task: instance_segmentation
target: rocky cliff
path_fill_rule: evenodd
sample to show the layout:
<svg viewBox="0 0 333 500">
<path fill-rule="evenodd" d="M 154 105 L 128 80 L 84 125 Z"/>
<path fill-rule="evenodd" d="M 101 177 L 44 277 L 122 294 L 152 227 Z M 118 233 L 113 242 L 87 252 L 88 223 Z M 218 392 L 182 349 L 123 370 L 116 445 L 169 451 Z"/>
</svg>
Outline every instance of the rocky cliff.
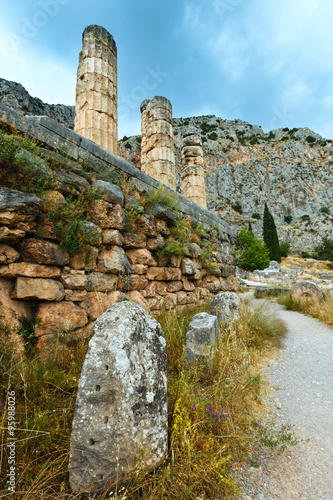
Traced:
<svg viewBox="0 0 333 500">
<path fill-rule="evenodd" d="M 197 127 L 201 132 L 204 148 L 204 161 L 208 202 L 208 208 L 228 222 L 237 231 L 251 221 L 254 232 L 260 237 L 262 230 L 262 218 L 264 203 L 268 203 L 277 225 L 280 241 L 289 241 L 293 252 L 307 251 L 311 252 L 326 234 L 333 238 L 333 196 L 333 178 L 332 174 L 333 158 L 333 141 L 324 139 L 307 128 L 277 129 L 265 134 L 261 127 L 239 120 L 224 120 L 212 115 L 206 116 L 174 119 L 175 152 L 178 169 L 177 189 L 180 189 L 180 173 L 181 161 L 180 154 L 181 134 L 183 127 L 190 125 Z M 41 100 L 31 97 L 25 89 L 19 84 L 0 79 L 0 101 L 16 110 L 25 114 L 46 115 L 71 128 L 73 127 L 74 107 L 70 106 L 44 104 Z M 119 141 L 119 155 L 140 166 L 141 137 L 125 137 Z"/>
</svg>

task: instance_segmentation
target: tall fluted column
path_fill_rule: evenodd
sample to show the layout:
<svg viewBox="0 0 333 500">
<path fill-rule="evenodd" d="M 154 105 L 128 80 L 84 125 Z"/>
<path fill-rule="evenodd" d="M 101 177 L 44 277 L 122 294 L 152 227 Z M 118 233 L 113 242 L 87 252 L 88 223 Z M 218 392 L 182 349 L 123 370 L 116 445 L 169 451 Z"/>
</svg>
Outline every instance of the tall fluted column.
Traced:
<svg viewBox="0 0 333 500">
<path fill-rule="evenodd" d="M 188 127 L 182 131 L 182 144 L 181 155 L 182 161 L 181 182 L 182 180 L 181 192 L 188 200 L 193 202 L 204 208 L 207 208 L 205 180 L 203 165 L 203 153 L 201 136 L 197 129 L 193 127 Z"/>
<path fill-rule="evenodd" d="M 93 141 L 105 149 L 117 155 L 118 151 L 118 123 L 117 100 L 117 48 L 114 39 L 104 27 L 92 25 L 85 28 L 82 39 L 82 49 L 80 53 L 77 76 L 76 97 L 76 116 L 74 126 L 76 132 Z"/>
<path fill-rule="evenodd" d="M 165 185 L 176 190 L 176 167 L 174 149 L 173 131 L 172 110 L 172 106 L 169 100 L 164 97 L 156 96 L 151 100 L 145 100 L 141 105 L 142 120 L 141 123 L 142 130 L 141 151 L 141 170 Z"/>
</svg>

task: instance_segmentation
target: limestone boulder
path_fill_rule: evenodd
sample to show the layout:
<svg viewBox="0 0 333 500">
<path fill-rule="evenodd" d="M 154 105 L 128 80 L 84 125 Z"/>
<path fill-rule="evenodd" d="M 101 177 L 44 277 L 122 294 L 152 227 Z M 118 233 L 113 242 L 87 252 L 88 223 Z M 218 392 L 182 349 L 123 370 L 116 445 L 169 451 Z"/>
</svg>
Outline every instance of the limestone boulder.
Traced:
<svg viewBox="0 0 333 500">
<path fill-rule="evenodd" d="M 0 225 L 5 225 L 12 226 L 22 222 L 28 222 L 34 220 L 43 207 L 43 201 L 33 194 L 18 191 L 7 188 L 0 188 Z"/>
<path fill-rule="evenodd" d="M 10 279 L 21 277 L 36 278 L 60 278 L 60 269 L 56 267 L 52 266 L 47 266 L 22 262 L 20 263 L 12 263 L 8 265 L 0 267 L 0 276 L 5 278 Z"/>
<path fill-rule="evenodd" d="M 0 264 L 9 264 L 13 263 L 19 259 L 20 255 L 15 249 L 10 246 L 6 244 L 0 244 Z"/>
<path fill-rule="evenodd" d="M 58 191 L 54 190 L 48 190 L 50 191 L 43 192 L 40 196 L 44 203 L 44 210 L 48 212 L 53 212 L 57 209 L 67 204 L 64 196 Z"/>
<path fill-rule="evenodd" d="M 124 212 L 121 205 L 113 205 L 103 200 L 96 200 L 93 204 L 91 214 L 92 222 L 93 222 L 103 229 L 114 229 L 123 230 L 125 226 L 125 217 Z"/>
<path fill-rule="evenodd" d="M 88 221 L 82 221 L 79 225 L 78 231 L 84 242 L 88 244 L 99 245 L 102 243 L 102 231 L 97 225 L 92 222 Z"/>
<path fill-rule="evenodd" d="M 100 272 L 117 274 L 122 273 L 128 273 L 131 271 L 131 267 L 127 257 L 123 249 L 117 246 L 113 246 L 110 250 L 103 250 L 98 256 L 98 271 Z"/>
<path fill-rule="evenodd" d="M 28 278 L 20 277 L 16 279 L 14 294 L 14 298 L 23 300 L 46 301 L 60 301 L 64 298 L 65 294 L 64 287 L 60 282 L 53 280 L 49 279 L 37 278 Z"/>
<path fill-rule="evenodd" d="M 191 363 L 204 358 L 209 358 L 212 353 L 212 349 L 218 345 L 219 335 L 220 333 L 218 320 L 216 316 L 205 313 L 201 313 L 194 316 L 189 326 L 188 332 L 186 334 L 186 343 L 185 352 L 187 361 Z"/>
<path fill-rule="evenodd" d="M 138 264 L 151 266 L 155 266 L 158 264 L 157 263 L 152 256 L 151 252 L 146 249 L 143 248 L 139 249 L 127 250 L 126 254 L 131 264 Z"/>
<path fill-rule="evenodd" d="M 94 331 L 82 370 L 77 396 L 75 416 L 73 421 L 69 463 L 70 483 L 73 490 L 84 489 L 92 493 L 97 493 L 105 489 L 122 474 L 126 475 L 134 470 L 137 458 L 140 457 L 140 467 L 153 468 L 166 458 L 168 435 L 167 426 L 167 357 L 165 336 L 158 322 L 136 303 L 126 301 L 112 306 L 95 322 Z"/>
<path fill-rule="evenodd" d="M 183 258 L 181 262 L 181 269 L 183 274 L 188 275 L 195 275 L 195 274 L 197 270 L 196 263 L 192 260 L 188 258 Z"/>
<path fill-rule="evenodd" d="M 12 297 L 14 289 L 14 283 L 10 282 L 6 279 L 0 278 L 0 322 L 9 327 L 12 328 L 19 324 L 19 317 L 24 316 L 31 317 L 32 315 L 31 309 L 28 303 L 21 301 L 13 299 Z"/>
<path fill-rule="evenodd" d="M 23 231 L 19 229 L 11 229 L 5 226 L 1 227 L 0 228 L 0 242 L 3 243 L 7 244 L 16 245 L 25 235 L 25 231 Z"/>
<path fill-rule="evenodd" d="M 123 246 L 124 242 L 124 238 L 120 231 L 116 230 L 104 230 L 102 236 L 102 240 L 103 244 L 108 245 L 112 245 Z"/>
<path fill-rule="evenodd" d="M 87 291 L 91 292 L 96 291 L 103 292 L 107 292 L 115 290 L 117 286 L 118 278 L 116 275 L 102 273 L 100 272 L 90 273 L 87 277 L 88 280 L 87 285 Z"/>
<path fill-rule="evenodd" d="M 67 172 L 63 170 L 54 174 L 54 185 L 62 194 L 69 195 L 79 196 L 83 192 L 89 189 L 90 185 L 88 181 L 85 178 L 71 172 Z"/>
<path fill-rule="evenodd" d="M 77 270 L 71 269 L 66 266 L 61 274 L 61 282 L 67 289 L 76 290 L 83 290 L 87 288 L 88 279 L 86 275 L 84 270 Z"/>
<path fill-rule="evenodd" d="M 219 323 L 230 324 L 240 319 L 241 305 L 241 299 L 236 293 L 232 292 L 221 292 L 213 298 L 211 305 L 211 313 L 217 316 Z"/>
<path fill-rule="evenodd" d="M 40 336 L 61 333 L 66 333 L 85 326 L 88 321 L 87 313 L 80 307 L 72 302 L 64 301 L 60 302 L 45 302 L 40 304 L 37 311 L 37 317 L 40 318 L 40 323 L 36 326 L 35 331 L 36 336 Z"/>
<path fill-rule="evenodd" d="M 22 257 L 25 261 L 40 264 L 44 264 L 58 266 L 62 267 L 69 263 L 69 257 L 68 253 L 60 248 L 60 246 L 54 243 L 43 240 L 40 240 L 32 238 L 28 238 L 20 242 L 19 247 L 20 252 Z"/>
<path fill-rule="evenodd" d="M 97 196 L 97 197 L 101 198 L 109 203 L 118 204 L 124 207 L 124 196 L 120 188 L 116 185 L 112 183 L 101 180 L 96 180 L 98 181 L 93 182 L 92 187 Z"/>
<path fill-rule="evenodd" d="M 130 249 L 139 248 L 144 249 L 146 246 L 146 242 L 147 238 L 146 235 L 142 234 L 129 233 L 125 233 L 124 236 L 124 248 L 126 249 Z"/>
<path fill-rule="evenodd" d="M 323 300 L 324 296 L 323 291 L 314 283 L 310 281 L 304 281 L 295 284 L 291 289 L 290 294 L 292 299 L 304 301 L 305 300 L 315 300 L 319 301 Z"/>
</svg>

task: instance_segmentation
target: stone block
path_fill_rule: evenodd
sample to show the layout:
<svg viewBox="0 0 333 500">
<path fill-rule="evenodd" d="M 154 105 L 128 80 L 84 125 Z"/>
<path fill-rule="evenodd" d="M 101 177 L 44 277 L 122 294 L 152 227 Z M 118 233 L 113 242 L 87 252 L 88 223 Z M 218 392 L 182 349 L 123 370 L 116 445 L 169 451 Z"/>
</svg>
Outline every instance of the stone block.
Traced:
<svg viewBox="0 0 333 500">
<path fill-rule="evenodd" d="M 144 249 L 146 246 L 146 242 L 147 238 L 146 235 L 142 234 L 129 233 L 125 233 L 124 236 L 124 245 L 123 245 L 125 249 L 136 249 L 134 248 Z"/>
<path fill-rule="evenodd" d="M 67 252 L 61 249 L 59 245 L 47 241 L 30 238 L 31 239 L 26 239 L 20 242 L 19 247 L 22 259 L 28 262 L 33 262 L 39 264 L 45 264 L 57 266 L 62 267 L 69 263 L 69 256 Z"/>
<path fill-rule="evenodd" d="M 87 291 L 92 292 L 108 292 L 116 290 L 118 280 L 118 276 L 110 274 L 107 274 L 99 272 L 95 272 L 87 275 Z"/>
<path fill-rule="evenodd" d="M 167 291 L 171 293 L 174 292 L 178 292 L 183 290 L 183 282 L 181 281 L 171 281 L 167 286 Z"/>
<path fill-rule="evenodd" d="M 78 290 L 85 290 L 87 286 L 88 280 L 84 270 L 75 270 L 65 267 L 61 275 L 61 282 L 67 289 Z"/>
<path fill-rule="evenodd" d="M 135 469 L 137 456 L 141 456 L 140 465 L 147 469 L 156 467 L 165 459 L 167 452 L 168 433 L 167 428 L 167 357 L 165 336 L 156 320 L 149 315 L 143 308 L 132 302 L 125 302 L 111 306 L 94 324 L 94 335 L 90 341 L 80 380 L 72 429 L 69 467 L 71 488 L 76 489 L 87 489 L 90 493 L 100 492 L 118 477 L 119 470 L 126 475 Z"/>
<path fill-rule="evenodd" d="M 191 280 L 190 282 L 186 276 L 182 276 L 183 288 L 186 291 L 191 292 L 195 290 L 195 285 Z"/>
<path fill-rule="evenodd" d="M 139 233 L 141 233 L 145 234 L 150 237 L 155 237 L 157 236 L 156 225 L 156 221 L 154 216 L 150 215 L 143 215 L 137 223 L 137 228 Z"/>
<path fill-rule="evenodd" d="M 22 316 L 32 317 L 31 309 L 29 304 L 23 301 L 16 300 L 12 298 L 14 287 L 14 283 L 10 282 L 6 279 L 0 278 L 0 322 L 8 327 L 13 328 L 20 324 L 18 319 Z"/>
<path fill-rule="evenodd" d="M 131 264 L 138 264 L 151 266 L 155 266 L 158 264 L 157 263 L 152 256 L 152 255 L 150 251 L 146 249 L 137 249 L 133 250 L 127 250 L 126 253 L 127 257 Z"/>
<path fill-rule="evenodd" d="M 43 201 L 33 194 L 18 191 L 7 188 L 0 188 L 0 224 L 12 227 L 20 222 L 24 222 L 33 221 L 43 208 Z"/>
<path fill-rule="evenodd" d="M 208 289 L 210 292 L 215 293 L 219 292 L 221 290 L 222 286 L 218 277 L 214 276 L 206 276 L 202 281 L 201 286 Z"/>
<path fill-rule="evenodd" d="M 0 264 L 9 264 L 13 263 L 17 260 L 19 259 L 20 255 L 15 249 L 10 246 L 6 244 L 0 244 Z"/>
<path fill-rule="evenodd" d="M 201 313 L 194 316 L 189 326 L 188 332 L 186 334 L 186 343 L 185 352 L 187 361 L 190 363 L 204 359 L 208 359 L 211 357 L 214 346 L 218 345 L 220 332 L 219 328 L 219 324 L 216 316 L 205 313 Z"/>
<path fill-rule="evenodd" d="M 131 274 L 133 275 L 124 276 L 119 278 L 118 287 L 120 290 L 125 291 L 139 291 L 145 289 L 148 284 L 148 280 L 142 275 L 137 275 Z"/>
<path fill-rule="evenodd" d="M 114 229 L 123 230 L 125 226 L 125 217 L 124 212 L 121 205 L 113 205 L 103 200 L 97 200 L 92 204 L 91 216 L 92 222 L 93 222 L 103 229 Z"/>
<path fill-rule="evenodd" d="M 147 265 L 137 264 L 131 264 L 131 268 L 132 274 L 137 274 L 142 275 L 146 274 L 147 270 L 148 270 L 148 266 Z"/>
<path fill-rule="evenodd" d="M 47 266 L 22 262 L 20 263 L 13 263 L 6 266 L 0 267 L 0 276 L 8 279 L 12 279 L 20 277 L 39 278 L 59 278 L 61 273 L 59 268 L 52 266 Z"/>
<path fill-rule="evenodd" d="M 51 302 L 49 303 L 45 302 L 40 304 L 37 311 L 37 317 L 41 320 L 35 329 L 36 336 L 40 336 L 53 334 L 70 332 L 86 325 L 88 321 L 87 313 L 77 305 L 71 302 L 65 301 L 60 302 Z"/>
<path fill-rule="evenodd" d="M 211 305 L 211 313 L 217 316 L 219 323 L 223 322 L 224 324 L 228 325 L 240 319 L 241 309 L 241 299 L 236 293 L 232 292 L 223 292 L 214 296 Z"/>
<path fill-rule="evenodd" d="M 112 183 L 101 180 L 96 180 L 98 181 L 93 182 L 92 187 L 99 198 L 101 198 L 109 203 L 121 205 L 123 208 L 124 204 L 124 196 L 120 188 L 116 185 Z"/>
<path fill-rule="evenodd" d="M 66 301 L 75 302 L 81 302 L 87 299 L 87 291 L 83 290 L 65 290 L 65 299 Z"/>
<path fill-rule="evenodd" d="M 130 301 L 131 301 L 137 304 L 147 311 L 149 312 L 149 307 L 148 303 L 140 292 L 135 290 L 130 292 L 127 295 Z"/>
<path fill-rule="evenodd" d="M 64 298 L 65 294 L 64 288 L 62 284 L 56 281 L 50 279 L 34 278 L 28 278 L 20 277 L 16 279 L 14 294 L 14 298 L 23 300 L 46 301 L 60 301 Z"/>
<path fill-rule="evenodd" d="M 8 228 L 5 226 L 1 227 L 0 228 L 0 243 L 15 245 L 25 236 L 25 231 L 24 231 L 17 229 L 12 229 Z"/>
<path fill-rule="evenodd" d="M 188 258 L 183 258 L 181 262 L 181 270 L 184 275 L 195 275 L 195 274 L 197 270 L 196 263 L 192 260 Z"/>
<path fill-rule="evenodd" d="M 131 269 L 129 261 L 123 249 L 117 246 L 113 246 L 110 250 L 103 250 L 98 256 L 98 271 L 108 273 L 114 274 L 125 273 L 130 273 Z"/>
<path fill-rule="evenodd" d="M 324 296 L 323 291 L 314 283 L 310 281 L 305 281 L 294 284 L 291 289 L 290 294 L 292 299 L 295 300 L 305 301 L 309 300 L 315 301 L 319 301 L 323 300 Z"/>
<path fill-rule="evenodd" d="M 124 242 L 124 238 L 120 231 L 116 230 L 104 230 L 102 236 L 102 240 L 103 244 L 108 245 L 112 245 L 123 246 Z"/>
</svg>

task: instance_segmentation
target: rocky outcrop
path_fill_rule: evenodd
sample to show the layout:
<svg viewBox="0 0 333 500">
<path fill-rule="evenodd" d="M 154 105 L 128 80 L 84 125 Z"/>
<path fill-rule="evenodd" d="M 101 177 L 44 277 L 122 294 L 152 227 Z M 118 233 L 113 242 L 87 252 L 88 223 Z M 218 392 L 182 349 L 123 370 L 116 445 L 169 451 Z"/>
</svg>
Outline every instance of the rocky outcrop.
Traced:
<svg viewBox="0 0 333 500">
<path fill-rule="evenodd" d="M 168 444 L 167 377 L 167 357 L 165 336 L 158 322 L 137 304 L 123 302 L 112 306 L 97 320 L 81 374 L 72 429 L 69 471 L 72 490 L 86 489 L 93 494 L 104 491 L 118 481 L 118 485 L 133 471 L 139 459 L 141 466 L 148 469 L 156 466 L 166 457 Z"/>
<path fill-rule="evenodd" d="M 304 281 L 295 284 L 291 289 L 290 294 L 293 300 L 298 300 L 303 301 L 307 300 L 311 301 L 316 300 L 320 301 L 325 297 L 321 289 L 315 283 L 308 281 Z"/>
<path fill-rule="evenodd" d="M 0 78 L 0 102 L 20 113 L 24 115 L 43 116 L 47 116 L 61 124 L 71 129 L 74 127 L 75 107 L 74 105 L 68 106 L 61 104 L 46 104 L 41 99 L 32 97 L 21 84 Z"/>
<path fill-rule="evenodd" d="M 79 65 L 77 75 L 76 98 L 76 114 L 74 128 L 76 132 L 89 139 L 117 156 L 118 152 L 118 145 L 117 76 L 117 48 L 114 39 L 104 27 L 92 25 L 85 28 L 82 38 L 82 50 L 79 57 Z"/>
</svg>

